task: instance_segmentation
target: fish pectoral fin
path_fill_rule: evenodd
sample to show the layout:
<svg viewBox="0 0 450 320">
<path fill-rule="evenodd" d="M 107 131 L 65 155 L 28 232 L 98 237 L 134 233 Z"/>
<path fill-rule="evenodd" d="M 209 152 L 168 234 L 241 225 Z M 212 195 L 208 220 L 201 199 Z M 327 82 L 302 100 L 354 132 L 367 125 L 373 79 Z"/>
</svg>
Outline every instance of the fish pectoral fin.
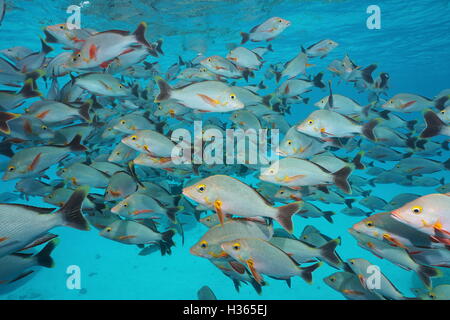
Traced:
<svg viewBox="0 0 450 320">
<path fill-rule="evenodd" d="M 256 281 L 260 284 L 262 284 L 264 282 L 262 277 L 257 271 L 254 266 L 254 263 L 252 259 L 248 259 L 247 261 L 246 259 L 246 263 L 252 275 L 255 280 Z"/>
<path fill-rule="evenodd" d="M 136 238 L 136 236 L 132 235 L 129 235 L 125 236 L 120 236 L 116 239 L 120 240 L 124 240 Z"/>
<path fill-rule="evenodd" d="M 230 265 L 233 269 L 234 270 L 240 274 L 244 274 L 245 272 L 246 271 L 244 266 L 240 263 L 236 261 L 230 261 L 229 263 Z"/>
<path fill-rule="evenodd" d="M 216 200 L 214 203 L 214 207 L 215 211 L 217 214 L 221 225 L 223 226 L 224 222 L 224 214 L 222 210 L 222 202 L 220 200 Z"/>
<path fill-rule="evenodd" d="M 155 211 L 153 210 L 148 209 L 145 209 L 141 210 L 136 210 L 132 212 L 132 215 L 137 215 L 145 213 L 151 213 Z"/>
<path fill-rule="evenodd" d="M 410 101 L 408 102 L 403 104 L 398 107 L 401 109 L 405 109 L 410 106 L 414 104 L 415 103 L 417 102 L 415 101 Z"/>
<path fill-rule="evenodd" d="M 384 233 L 383 238 L 386 240 L 394 246 L 406 249 L 406 247 L 400 242 L 396 239 L 392 238 L 389 234 L 385 234 Z"/>
<path fill-rule="evenodd" d="M 29 172 L 34 170 L 39 162 L 39 161 L 41 157 L 42 153 L 39 153 L 32 161 L 28 167 L 27 169 Z"/>
<path fill-rule="evenodd" d="M 349 295 L 357 295 L 361 296 L 365 294 L 364 293 L 360 291 L 348 289 L 344 289 L 342 292 Z"/>
<path fill-rule="evenodd" d="M 222 103 L 216 99 L 214 99 L 206 95 L 202 94 L 196 94 L 200 97 L 207 103 L 214 107 L 215 107 L 220 104 Z"/>
<path fill-rule="evenodd" d="M 0 242 L 3 242 L 9 239 L 10 238 L 4 237 L 0 237 Z"/>
<path fill-rule="evenodd" d="M 286 182 L 292 182 L 305 177 L 305 175 L 297 175 L 293 176 L 290 176 L 292 177 L 287 176 L 283 179 L 285 183 Z"/>
</svg>

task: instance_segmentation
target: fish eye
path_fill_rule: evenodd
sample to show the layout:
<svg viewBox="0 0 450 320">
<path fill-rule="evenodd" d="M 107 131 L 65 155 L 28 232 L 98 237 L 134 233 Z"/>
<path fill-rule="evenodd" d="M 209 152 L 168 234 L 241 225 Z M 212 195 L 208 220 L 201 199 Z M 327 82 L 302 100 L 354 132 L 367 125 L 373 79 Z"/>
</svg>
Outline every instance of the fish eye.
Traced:
<svg viewBox="0 0 450 320">
<path fill-rule="evenodd" d="M 60 29 L 63 30 L 65 29 L 64 25 L 60 25 Z"/>
<path fill-rule="evenodd" d="M 123 207 L 127 208 L 125 207 L 128 207 L 128 203 L 124 203 L 123 206 Z"/>
<path fill-rule="evenodd" d="M 411 211 L 416 214 L 418 214 L 422 213 L 423 209 L 421 206 L 415 206 L 411 208 Z"/>
<path fill-rule="evenodd" d="M 116 151 L 116 155 L 120 155 L 122 153 L 118 151 L 117 153 Z"/>
<path fill-rule="evenodd" d="M 112 230 L 112 228 L 110 227 L 108 227 L 104 230 L 107 232 L 111 232 Z"/>
<path fill-rule="evenodd" d="M 159 106 L 158 109 L 161 110 L 163 109 L 162 106 Z"/>
<path fill-rule="evenodd" d="M 109 131 L 113 131 L 111 130 L 114 128 L 110 127 L 106 129 Z"/>
<path fill-rule="evenodd" d="M 119 87 L 120 89 L 124 88 L 124 86 L 120 84 Z"/>
<path fill-rule="evenodd" d="M 350 264 L 354 265 L 355 260 L 351 259 L 353 260 L 349 260 Z"/>
<path fill-rule="evenodd" d="M 11 172 L 15 171 L 16 167 L 14 166 L 9 166 L 8 169 L 9 172 Z"/>
<path fill-rule="evenodd" d="M 203 248 L 207 248 L 208 244 L 208 242 L 204 240 L 200 242 L 200 247 Z"/>
<path fill-rule="evenodd" d="M 331 277 L 328 279 L 332 282 L 335 282 L 336 280 L 336 278 L 335 277 Z"/>
<path fill-rule="evenodd" d="M 330 44 L 330 45 L 334 43 L 331 41 L 329 41 L 328 44 Z"/>
<path fill-rule="evenodd" d="M 307 119 L 307 124 L 310 125 L 311 125 L 315 122 L 311 119 L 309 119 L 308 121 Z"/>
<path fill-rule="evenodd" d="M 446 110 L 443 110 L 439 113 L 444 114 L 445 114 Z"/>
<path fill-rule="evenodd" d="M 236 95 L 234 94 L 230 94 L 230 98 L 233 100 L 236 99 Z"/>
<path fill-rule="evenodd" d="M 127 122 L 125 120 L 121 120 L 120 123 L 121 124 L 123 125 Z"/>
<path fill-rule="evenodd" d="M 375 226 L 374 225 L 373 221 L 367 221 L 366 224 L 366 226 L 371 227 Z"/>
<path fill-rule="evenodd" d="M 282 19 L 278 19 L 278 22 L 281 23 L 282 23 Z"/>
<path fill-rule="evenodd" d="M 202 184 L 200 185 L 198 185 L 197 188 L 198 192 L 202 193 L 203 192 L 206 190 L 206 185 Z"/>
<path fill-rule="evenodd" d="M 287 140 L 287 143 L 289 146 L 292 145 L 292 140 Z"/>
<path fill-rule="evenodd" d="M 208 222 L 212 219 L 208 217 L 207 219 L 206 217 L 206 221 L 208 221 Z"/>
<path fill-rule="evenodd" d="M 436 295 L 435 294 L 430 292 L 429 295 L 430 298 L 432 299 L 436 299 Z"/>
<path fill-rule="evenodd" d="M 48 199 L 52 199 L 53 197 L 54 196 L 50 194 L 49 196 L 48 194 Z"/>
<path fill-rule="evenodd" d="M 46 130 L 49 128 L 45 125 L 42 125 L 41 128 L 42 130 Z"/>
<path fill-rule="evenodd" d="M 206 72 L 206 68 L 200 68 L 200 70 L 198 71 L 202 72 Z"/>
<path fill-rule="evenodd" d="M 236 252 L 237 251 L 240 249 L 241 245 L 239 243 L 235 243 L 234 245 L 233 243 L 233 248 Z"/>
<path fill-rule="evenodd" d="M 207 58 L 207 62 L 212 62 L 212 59 L 211 58 Z"/>
<path fill-rule="evenodd" d="M 132 142 L 133 141 L 136 141 L 137 139 L 137 135 L 136 137 L 135 135 L 131 137 Z"/>
</svg>

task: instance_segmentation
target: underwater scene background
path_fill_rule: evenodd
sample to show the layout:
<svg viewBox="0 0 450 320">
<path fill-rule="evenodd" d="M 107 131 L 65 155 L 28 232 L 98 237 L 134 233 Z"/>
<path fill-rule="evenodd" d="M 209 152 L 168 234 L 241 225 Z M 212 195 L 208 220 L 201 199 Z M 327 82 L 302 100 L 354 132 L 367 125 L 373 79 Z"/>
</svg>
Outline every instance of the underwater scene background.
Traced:
<svg viewBox="0 0 450 320">
<path fill-rule="evenodd" d="M 339 44 L 325 57 L 311 59 L 307 74 L 313 76 L 322 71 L 325 85 L 332 79 L 333 93 L 350 97 L 363 106 L 370 104 L 367 91 L 358 92 L 351 83 L 339 80 L 327 68 L 334 59 L 342 59 L 346 54 L 359 66 L 378 65 L 374 75 L 384 72 L 389 74 L 389 87 L 382 99 L 387 100 L 398 93 L 412 93 L 431 98 L 450 87 L 450 71 L 448 64 L 450 53 L 450 2 L 445 0 L 336 1 L 249 1 L 142 1 L 107 1 L 93 0 L 81 8 L 81 26 L 99 31 L 115 29 L 133 31 L 142 20 L 148 24 L 146 36 L 150 43 L 162 39 L 164 55 L 146 58 L 151 62 L 157 62 L 163 73 L 181 58 L 189 62 L 200 53 L 207 57 L 213 55 L 227 56 L 230 47 L 239 45 L 241 40 L 240 32 L 246 32 L 272 17 L 281 17 L 292 22 L 286 30 L 270 42 L 274 51 L 265 53 L 262 67 L 248 83 L 257 84 L 262 80 L 266 88 L 257 92 L 262 96 L 273 93 L 278 85 L 273 78 L 267 79 L 265 75 L 270 66 L 293 59 L 301 50 L 323 39 L 331 39 Z M 345 299 L 342 295 L 325 284 L 322 279 L 339 270 L 325 264 L 313 272 L 313 284 L 309 285 L 299 277 L 293 277 L 291 289 L 283 281 L 267 278 L 268 285 L 264 286 L 259 296 L 250 285 L 242 285 L 239 293 L 235 289 L 233 283 L 206 259 L 192 255 L 189 250 L 208 229 L 194 219 L 189 219 L 184 226 L 184 245 L 179 234 L 174 236 L 175 245 L 170 255 L 161 256 L 158 251 L 146 256 L 139 255 L 141 248 L 116 242 L 100 236 L 96 228 L 84 233 L 64 226 L 50 230 L 59 236 L 60 242 L 52 254 L 55 264 L 53 268 L 34 268 L 34 273 L 11 284 L 0 284 L 0 299 L 197 299 L 197 292 L 203 285 L 208 285 L 219 299 Z M 351 258 L 364 258 L 379 266 L 383 272 L 406 297 L 415 296 L 410 289 L 423 287 L 417 275 L 376 256 L 358 246 L 357 241 L 349 234 L 348 229 L 366 216 L 350 216 L 341 212 L 347 205 L 315 201 L 310 202 L 322 210 L 334 212 L 332 224 L 322 217 L 305 219 L 294 214 L 294 235 L 299 236 L 306 225 L 312 225 L 332 239 L 341 238 L 337 251 L 344 260 Z M 0 28 L 0 50 L 16 46 L 24 46 L 38 52 L 41 47 L 39 37 L 45 38 L 43 30 L 46 26 L 64 23 L 69 15 L 66 10 L 74 1 L 32 1 L 6 1 L 6 13 Z M 366 185 L 361 188 L 371 191 L 370 195 L 389 201 L 398 194 L 409 193 L 424 195 L 437 192 L 436 187 L 449 182 L 447 168 L 425 176 L 442 181 L 437 185 L 427 187 L 411 185 L 403 186 L 395 183 Z M 309 104 L 293 103 L 285 119 L 292 126 L 305 120 L 309 114 L 317 109 L 313 104 L 329 94 L 326 86 L 322 89 L 316 88 L 302 96 L 309 98 Z M 381 10 L 381 29 L 370 30 L 365 24 L 370 14 L 365 11 L 369 5 L 378 5 Z M 81 269 L 81 289 L 68 289 L 66 282 L 68 277 L 67 268 L 74 265 Z M 368 169 L 371 162 L 378 168 L 392 169 L 397 161 L 380 162 L 363 155 L 361 160 Z M 28 201 L 19 197 L 9 202 L 44 207 L 50 207 L 39 197 L 30 196 Z M 0 193 L 9 192 L 20 195 L 15 186 L 18 180 L 0 181 Z M 447 148 L 441 148 L 432 155 L 424 156 L 444 164 L 450 154 Z M 337 156 L 353 158 L 362 149 L 359 145 L 354 151 L 340 150 L 333 153 Z M 242 181 L 256 186 L 259 171 L 238 178 Z M 165 173 L 155 181 L 169 181 L 172 185 L 189 178 L 168 178 L 169 173 Z M 398 113 L 405 119 L 423 121 L 422 112 L 407 114 Z M 45 94 L 51 83 L 40 78 L 37 82 L 39 90 Z M 62 45 L 50 43 L 54 50 L 47 55 L 52 58 L 64 50 Z M 52 179 L 60 179 L 56 174 L 58 166 L 54 165 L 45 173 Z M 102 145 L 103 153 L 111 153 L 118 141 Z M 214 113 L 213 116 L 229 123 L 230 113 Z M 266 42 L 247 42 L 244 46 L 248 48 L 267 46 Z M 450 283 L 448 275 L 433 279 L 433 284 Z M 1 172 L 7 168 L 9 158 L 0 154 Z M 353 205 L 367 212 L 373 211 L 358 203 L 364 196 L 358 196 Z M 12 112 L 20 112 L 37 99 L 30 99 Z M 375 178 L 362 170 L 354 170 L 355 174 L 368 179 Z M 151 111 L 156 109 L 152 97 L 144 107 Z M 71 79 L 67 75 L 58 79 L 60 87 Z M 402 153 L 416 153 L 415 149 L 397 148 Z M 150 80 L 137 79 L 143 88 Z M 183 126 L 191 130 L 193 124 L 186 120 Z M 444 142 L 447 137 L 438 136 L 433 141 Z M 162 120 L 168 123 L 178 123 L 170 117 Z M 244 79 L 238 79 L 238 85 L 247 85 Z M 411 133 L 417 137 L 420 130 Z M 2 86 L 3 90 L 11 89 L 7 86 Z M 204 115 L 205 120 L 212 115 Z M 276 201 L 275 206 L 283 205 Z"/>
</svg>

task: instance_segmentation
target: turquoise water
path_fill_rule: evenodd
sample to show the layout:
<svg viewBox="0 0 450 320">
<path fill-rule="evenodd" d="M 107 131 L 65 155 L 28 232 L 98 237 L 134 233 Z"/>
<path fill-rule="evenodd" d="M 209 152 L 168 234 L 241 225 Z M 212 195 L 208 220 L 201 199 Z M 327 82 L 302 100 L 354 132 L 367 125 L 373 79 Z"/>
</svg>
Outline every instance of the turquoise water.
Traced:
<svg viewBox="0 0 450 320">
<path fill-rule="evenodd" d="M 376 72 L 384 71 L 390 74 L 389 97 L 402 92 L 416 93 L 431 98 L 450 86 L 448 62 L 450 55 L 450 2 L 442 0 L 428 1 L 303 1 L 108 1 L 92 0 L 89 6 L 81 9 L 82 27 L 103 30 L 115 29 L 132 30 L 143 20 L 148 24 L 147 38 L 152 41 L 163 39 L 164 55 L 157 59 L 164 70 L 177 61 L 179 55 L 186 61 L 195 57 L 192 43 L 200 43 L 206 56 L 216 54 L 225 56 L 228 51 L 227 45 L 240 42 L 240 32 L 245 31 L 273 16 L 278 16 L 291 21 L 291 26 L 271 42 L 275 51 L 266 54 L 263 69 L 257 73 L 256 79 L 262 78 L 269 64 L 288 61 L 298 53 L 302 45 L 306 47 L 322 39 L 332 39 L 340 44 L 324 59 L 315 58 L 309 71 L 313 74 L 325 70 L 325 79 L 333 79 L 325 69 L 332 60 L 342 58 L 346 53 L 359 65 L 366 66 L 373 63 L 378 65 Z M 184 246 L 179 235 L 175 236 L 176 247 L 172 249 L 172 255 L 160 256 L 158 252 L 147 256 L 138 256 L 140 248 L 125 245 L 100 237 L 96 229 L 86 232 L 60 227 L 52 230 L 62 240 L 52 255 L 57 265 L 51 269 L 40 268 L 31 276 L 10 285 L 0 286 L 0 299 L 196 299 L 197 289 L 207 284 L 219 299 L 343 299 L 342 295 L 325 285 L 321 279 L 337 271 L 326 264 L 313 273 L 314 283 L 310 286 L 297 276 L 289 289 L 284 281 L 269 280 L 261 295 L 257 295 L 251 286 L 243 285 L 239 293 L 234 290 L 233 283 L 208 261 L 190 254 L 189 249 L 208 229 L 198 223 L 186 230 Z M 17 46 L 25 46 L 39 51 L 43 27 L 64 22 L 68 16 L 66 9 L 72 1 L 7 1 L 7 13 L 0 29 L 1 49 Z M 299 235 L 305 225 L 312 225 L 331 238 L 342 237 L 342 244 L 337 250 L 343 259 L 363 257 L 378 265 L 405 295 L 411 296 L 409 289 L 419 285 L 415 275 L 373 255 L 359 247 L 346 230 L 362 217 L 350 217 L 339 212 L 344 206 L 312 202 L 322 209 L 336 212 L 332 225 L 322 218 L 305 220 L 299 217 L 294 217 L 295 235 Z M 394 184 L 381 184 L 373 188 L 372 194 L 389 201 L 394 195 L 407 192 L 423 195 L 435 192 L 435 187 L 404 187 Z M 367 104 L 367 93 L 358 94 L 351 85 L 339 82 L 334 77 L 333 91 L 351 97 L 363 105 Z M 366 7 L 375 3 L 381 7 L 381 30 L 369 30 L 366 26 Z M 72 265 L 80 266 L 82 290 L 69 290 L 66 285 L 67 268 Z M 286 119 L 293 126 L 316 108 L 310 105 L 295 105 Z M 49 207 L 39 197 L 31 197 L 29 201 L 19 200 L 14 202 Z M 326 95 L 326 91 L 314 90 L 306 95 L 314 102 Z M 0 182 L 0 190 L 14 192 L 15 181 Z M 273 92 L 275 85 L 274 80 L 264 80 L 268 88 L 261 93 L 266 94 Z M 441 155 L 432 158 L 442 162 L 448 159 L 450 153 L 444 149 Z M 448 178 L 448 172 L 444 171 L 429 176 Z M 53 58 L 62 46 L 53 45 L 58 49 L 48 55 Z M 396 163 L 388 162 L 379 167 L 390 168 Z M 39 86 L 45 93 L 45 84 L 40 79 Z M 335 155 L 346 156 L 345 152 L 339 151 Z M 0 162 L 8 161 L 6 157 L 0 156 Z M 249 43 L 249 48 L 261 45 Z M 56 169 L 49 170 L 51 178 Z M 225 121 L 227 114 L 221 116 Z M 410 118 L 421 118 L 417 115 Z"/>
</svg>

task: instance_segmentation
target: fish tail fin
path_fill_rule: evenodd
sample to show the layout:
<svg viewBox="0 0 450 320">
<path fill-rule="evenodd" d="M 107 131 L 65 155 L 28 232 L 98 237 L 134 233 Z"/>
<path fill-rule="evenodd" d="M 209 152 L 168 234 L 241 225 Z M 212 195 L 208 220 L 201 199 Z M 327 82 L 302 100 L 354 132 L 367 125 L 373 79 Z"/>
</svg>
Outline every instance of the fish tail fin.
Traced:
<svg viewBox="0 0 450 320">
<path fill-rule="evenodd" d="M 325 88 L 325 84 L 322 81 L 323 76 L 324 74 L 323 72 L 319 72 L 313 79 L 313 83 L 315 87 L 321 88 Z"/>
<path fill-rule="evenodd" d="M 337 238 L 330 241 L 325 244 L 319 248 L 321 253 L 321 258 L 326 262 L 332 266 L 339 268 L 343 265 L 343 262 L 337 254 L 335 250 L 337 246 L 341 243 L 341 239 Z"/>
<path fill-rule="evenodd" d="M 164 55 L 164 53 L 162 49 L 163 41 L 164 40 L 161 39 L 157 40 L 156 45 L 156 51 L 162 55 Z"/>
<path fill-rule="evenodd" d="M 424 283 L 427 288 L 431 288 L 432 286 L 431 279 L 429 278 L 442 276 L 442 272 L 439 270 L 435 268 L 423 265 L 420 265 L 417 271 L 417 273 L 422 282 Z"/>
<path fill-rule="evenodd" d="M 10 134 L 10 129 L 8 125 L 8 121 L 15 119 L 21 116 L 22 115 L 18 114 L 7 112 L 0 112 L 0 132 L 4 133 L 5 134 Z"/>
<path fill-rule="evenodd" d="M 59 239 L 54 239 L 48 243 L 36 256 L 37 261 L 38 265 L 48 268 L 53 268 L 55 264 L 53 259 L 51 258 L 51 254 L 55 248 L 59 243 Z"/>
<path fill-rule="evenodd" d="M 255 279 L 251 279 L 250 283 L 257 293 L 259 295 L 263 294 L 262 293 L 262 285 L 258 283 Z"/>
<path fill-rule="evenodd" d="M 264 104 L 264 105 L 269 107 L 270 109 L 271 107 L 271 102 L 272 98 L 276 95 L 274 93 L 266 95 L 262 99 L 262 104 Z"/>
<path fill-rule="evenodd" d="M 364 170 L 365 168 L 364 164 L 361 163 L 361 160 L 364 153 L 363 151 L 359 152 L 358 152 L 356 156 L 353 158 L 352 162 L 357 170 Z"/>
<path fill-rule="evenodd" d="M 350 167 L 346 166 L 333 174 L 334 182 L 336 185 L 338 187 L 343 191 L 348 194 L 351 194 L 351 187 L 347 180 L 349 175 L 351 174 L 352 170 Z"/>
<path fill-rule="evenodd" d="M 306 282 L 311 285 L 313 281 L 312 276 L 312 272 L 322 265 L 322 262 L 320 262 L 310 266 L 304 267 L 299 267 L 300 273 L 299 271 L 299 276 Z"/>
<path fill-rule="evenodd" d="M 71 151 L 86 151 L 87 149 L 85 146 L 81 145 L 81 139 L 82 139 L 81 135 L 77 134 L 67 146 L 69 147 Z"/>
<path fill-rule="evenodd" d="M 436 104 L 434 104 L 437 109 L 439 110 L 443 110 L 445 107 L 445 103 L 450 99 L 450 95 L 445 96 L 441 97 L 433 102 Z"/>
<path fill-rule="evenodd" d="M 47 44 L 44 39 L 41 38 L 40 41 L 41 39 L 41 49 L 42 47 L 41 51 L 45 53 L 46 54 L 47 54 L 52 51 L 55 50 Z"/>
<path fill-rule="evenodd" d="M 373 64 L 363 69 L 361 73 L 363 80 L 369 83 L 373 83 L 373 79 L 372 75 L 373 71 L 377 68 L 377 65 L 375 64 Z"/>
<path fill-rule="evenodd" d="M 84 217 L 81 211 L 81 207 L 85 198 L 89 192 L 89 187 L 84 186 L 76 189 L 73 193 L 69 199 L 59 211 L 57 212 L 62 214 L 64 225 L 72 227 L 76 229 L 83 230 L 89 230 L 90 228 L 88 223 Z"/>
<path fill-rule="evenodd" d="M 241 43 L 242 44 L 246 43 L 249 39 L 250 35 L 248 33 L 242 32 L 240 33 L 242 38 Z"/>
<path fill-rule="evenodd" d="M 162 238 L 161 243 L 160 241 L 161 251 L 162 255 L 166 254 L 166 253 L 170 255 L 171 253 L 171 247 L 175 246 L 175 244 L 173 240 L 173 236 L 176 234 L 175 230 L 171 229 L 161 234 Z"/>
<path fill-rule="evenodd" d="M 334 212 L 330 211 L 326 211 L 322 213 L 324 214 L 323 215 L 326 220 L 330 223 L 334 223 L 333 218 L 333 217 L 335 214 Z"/>
<path fill-rule="evenodd" d="M 373 131 L 375 127 L 379 124 L 380 120 L 376 119 L 374 119 L 366 123 L 362 126 L 361 133 L 367 138 L 372 141 L 376 141 L 376 138 Z"/>
<path fill-rule="evenodd" d="M 349 199 L 345 199 L 345 201 L 344 201 L 348 208 L 352 208 L 353 203 L 357 200 L 353 199 L 347 198 Z"/>
<path fill-rule="evenodd" d="M 170 98 L 172 89 L 168 83 L 162 78 L 160 77 L 158 77 L 155 79 L 158 85 L 160 92 L 158 96 L 156 97 L 155 102 L 160 102 L 166 100 L 167 100 Z"/>
<path fill-rule="evenodd" d="M 31 79 L 34 81 L 40 78 L 45 75 L 45 71 L 41 69 L 39 69 L 25 74 L 25 78 L 26 80 Z"/>
<path fill-rule="evenodd" d="M 89 112 L 93 104 L 93 100 L 88 100 L 82 104 L 79 109 L 79 114 L 82 118 L 88 122 L 92 122 L 91 121 L 90 113 Z"/>
<path fill-rule="evenodd" d="M 282 73 L 278 71 L 273 70 L 272 72 L 274 73 L 276 78 L 276 81 L 278 84 L 282 76 Z"/>
<path fill-rule="evenodd" d="M 407 128 L 411 131 L 415 130 L 414 129 L 415 124 L 416 125 L 418 121 L 416 120 L 409 120 L 411 121 L 407 121 Z"/>
<path fill-rule="evenodd" d="M 167 215 L 168 217 L 173 223 L 177 223 L 176 215 L 178 212 L 183 210 L 185 208 L 182 206 L 177 206 L 175 207 L 167 208 Z"/>
<path fill-rule="evenodd" d="M 301 207 L 303 203 L 302 201 L 298 201 L 298 202 L 291 203 L 277 208 L 278 212 L 275 219 L 284 229 L 290 233 L 294 232 L 293 231 L 292 215 L 293 215 L 298 212 Z"/>
<path fill-rule="evenodd" d="M 151 48 L 151 46 L 148 42 L 145 37 L 145 34 L 147 29 L 147 25 L 145 22 L 141 22 L 138 26 L 136 30 L 134 31 L 133 35 L 135 35 L 137 41 L 142 44 L 149 48 Z"/>
<path fill-rule="evenodd" d="M 369 112 L 370 112 L 372 107 L 374 106 L 375 102 L 372 102 L 362 108 L 362 114 L 367 117 L 369 116 Z"/>
<path fill-rule="evenodd" d="M 420 135 L 421 138 L 429 138 L 440 134 L 441 131 L 445 124 L 433 111 L 429 110 L 429 111 L 425 112 L 424 117 L 426 123 L 426 127 L 422 132 Z"/>
<path fill-rule="evenodd" d="M 42 93 L 34 89 L 34 81 L 33 79 L 30 79 L 26 80 L 24 85 L 20 91 L 20 94 L 25 98 L 32 98 L 42 96 Z"/>
<path fill-rule="evenodd" d="M 271 52 L 273 52 L 274 51 L 272 45 L 273 44 L 270 44 L 267 46 L 267 50 Z"/>
</svg>

